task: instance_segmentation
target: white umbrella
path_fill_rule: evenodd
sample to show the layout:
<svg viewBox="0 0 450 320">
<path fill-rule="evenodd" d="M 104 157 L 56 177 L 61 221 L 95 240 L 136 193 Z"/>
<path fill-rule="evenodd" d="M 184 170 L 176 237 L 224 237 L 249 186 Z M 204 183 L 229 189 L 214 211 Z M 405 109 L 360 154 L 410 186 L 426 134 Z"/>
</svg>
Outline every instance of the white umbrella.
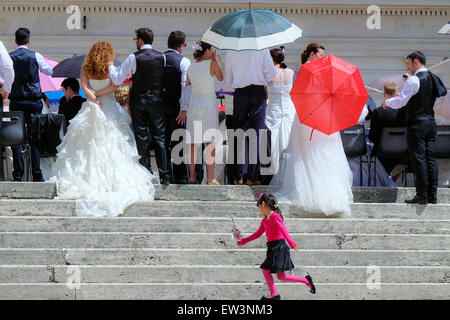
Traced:
<svg viewBox="0 0 450 320">
<path fill-rule="evenodd" d="M 448 58 L 428 68 L 428 70 L 433 71 L 431 72 L 439 74 L 442 73 L 450 73 L 450 59 Z M 450 84 L 447 84 L 447 88 L 449 85 Z"/>
<path fill-rule="evenodd" d="M 450 34 L 450 20 L 448 23 L 441 28 L 438 32 L 440 34 Z"/>
</svg>

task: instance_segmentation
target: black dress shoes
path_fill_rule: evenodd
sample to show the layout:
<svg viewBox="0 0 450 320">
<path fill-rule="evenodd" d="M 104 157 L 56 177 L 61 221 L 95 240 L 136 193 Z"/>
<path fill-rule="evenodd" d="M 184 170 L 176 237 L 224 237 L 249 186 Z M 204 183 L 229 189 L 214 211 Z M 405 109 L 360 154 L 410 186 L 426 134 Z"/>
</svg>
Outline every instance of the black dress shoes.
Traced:
<svg viewBox="0 0 450 320">
<path fill-rule="evenodd" d="M 437 204 L 438 200 L 437 202 L 437 198 L 428 198 L 428 203 L 431 204 Z"/>
<path fill-rule="evenodd" d="M 306 278 L 311 286 L 310 292 L 313 294 L 317 293 L 316 292 L 316 289 L 313 282 L 312 277 L 309 275 L 308 275 L 304 278 Z"/>
<path fill-rule="evenodd" d="M 410 204 L 414 204 L 418 203 L 417 204 L 425 205 L 429 202 L 428 201 L 427 199 L 420 198 L 416 195 L 414 198 L 407 200 L 405 200 L 405 203 Z"/>
</svg>

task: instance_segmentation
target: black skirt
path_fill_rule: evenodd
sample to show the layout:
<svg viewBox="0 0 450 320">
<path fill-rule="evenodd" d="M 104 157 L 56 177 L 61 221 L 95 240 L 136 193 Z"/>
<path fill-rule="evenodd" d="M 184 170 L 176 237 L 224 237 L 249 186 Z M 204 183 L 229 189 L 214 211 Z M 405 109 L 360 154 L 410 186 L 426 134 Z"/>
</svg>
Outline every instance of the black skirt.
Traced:
<svg viewBox="0 0 450 320">
<path fill-rule="evenodd" d="M 294 265 L 290 257 L 290 249 L 285 240 L 281 239 L 282 240 L 276 240 L 267 242 L 267 246 L 268 246 L 266 259 L 260 267 L 262 269 L 267 269 L 271 271 L 271 273 L 282 272 L 294 269 Z"/>
</svg>

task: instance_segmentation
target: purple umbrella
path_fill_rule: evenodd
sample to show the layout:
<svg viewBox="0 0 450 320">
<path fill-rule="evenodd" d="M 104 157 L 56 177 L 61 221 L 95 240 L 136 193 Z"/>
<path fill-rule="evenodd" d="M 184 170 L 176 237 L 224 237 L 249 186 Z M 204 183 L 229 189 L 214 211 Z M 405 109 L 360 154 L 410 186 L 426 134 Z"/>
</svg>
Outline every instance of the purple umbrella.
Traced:
<svg viewBox="0 0 450 320">
<path fill-rule="evenodd" d="M 394 82 L 399 85 L 400 90 L 404 86 L 405 80 L 403 79 L 401 75 L 391 75 L 387 76 L 384 76 L 372 82 L 368 85 L 369 87 L 378 89 L 379 90 L 383 91 L 384 89 L 385 84 L 389 82 Z"/>
</svg>

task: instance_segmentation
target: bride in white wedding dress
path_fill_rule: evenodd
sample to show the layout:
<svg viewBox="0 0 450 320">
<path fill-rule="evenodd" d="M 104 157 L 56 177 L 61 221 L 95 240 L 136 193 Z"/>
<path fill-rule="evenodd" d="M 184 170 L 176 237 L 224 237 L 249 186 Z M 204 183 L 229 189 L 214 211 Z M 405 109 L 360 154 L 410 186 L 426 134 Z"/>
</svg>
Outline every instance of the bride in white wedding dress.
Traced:
<svg viewBox="0 0 450 320">
<path fill-rule="evenodd" d="M 316 130 L 310 140 L 311 128 L 301 123 L 295 113 L 288 145 L 285 155 L 280 164 L 280 169 L 274 176 L 271 183 L 278 190 L 274 192 L 279 201 L 290 203 L 307 211 L 329 215 L 337 213 L 343 213 L 348 216 L 351 214 L 351 204 L 353 200 L 352 187 L 352 174 L 345 155 L 339 131 L 328 136 Z M 302 55 L 302 64 L 323 57 L 325 48 L 317 44 L 310 44 Z"/>
<path fill-rule="evenodd" d="M 106 42 L 97 42 L 91 49 L 84 62 L 81 83 L 82 89 L 88 99 L 82 106 L 76 117 L 72 119 L 62 142 L 58 147 L 57 159 L 52 169 L 52 176 L 49 180 L 57 183 L 58 200 L 76 200 L 76 209 L 77 215 L 107 216 L 116 216 L 122 213 L 126 207 L 137 201 L 153 201 L 155 189 L 152 183 L 153 175 L 140 164 L 133 133 L 130 128 L 131 119 L 127 112 L 115 101 L 113 94 L 115 86 L 108 77 L 108 70 L 107 63 L 114 58 L 114 50 L 111 44 Z"/>
</svg>

